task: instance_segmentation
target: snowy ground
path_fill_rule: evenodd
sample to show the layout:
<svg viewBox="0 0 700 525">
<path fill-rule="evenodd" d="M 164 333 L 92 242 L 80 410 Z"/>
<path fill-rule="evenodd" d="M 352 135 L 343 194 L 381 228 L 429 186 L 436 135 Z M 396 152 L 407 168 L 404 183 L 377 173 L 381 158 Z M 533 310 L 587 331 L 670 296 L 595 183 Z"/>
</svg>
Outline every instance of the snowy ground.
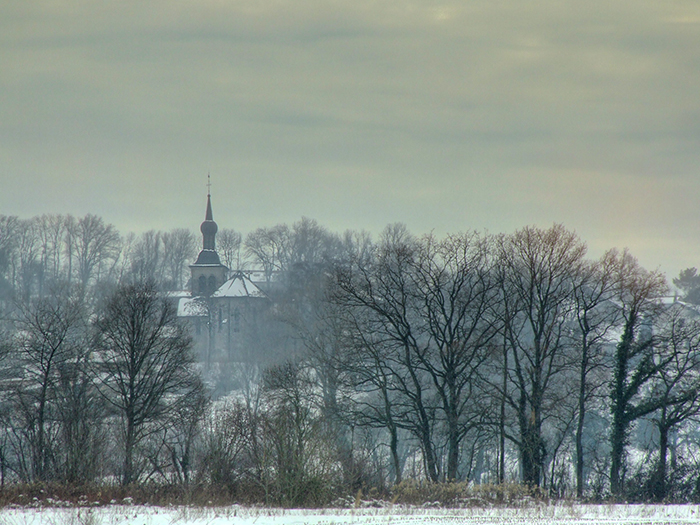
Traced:
<svg viewBox="0 0 700 525">
<path fill-rule="evenodd" d="M 216 508 L 171 507 L 167 508 L 117 505 L 104 507 L 62 508 L 12 508 L 0 509 L 0 525 L 239 525 L 326 525 L 357 524 L 361 525 L 380 524 L 404 525 L 420 524 L 445 525 L 449 524 L 510 525 L 530 524 L 553 525 L 569 525 L 700 524 L 700 505 L 673 506 L 651 505 L 575 505 L 535 506 L 525 509 L 429 509 L 394 506 L 390 508 L 368 509 L 283 510 L 275 509 L 254 509 L 236 506 Z"/>
</svg>

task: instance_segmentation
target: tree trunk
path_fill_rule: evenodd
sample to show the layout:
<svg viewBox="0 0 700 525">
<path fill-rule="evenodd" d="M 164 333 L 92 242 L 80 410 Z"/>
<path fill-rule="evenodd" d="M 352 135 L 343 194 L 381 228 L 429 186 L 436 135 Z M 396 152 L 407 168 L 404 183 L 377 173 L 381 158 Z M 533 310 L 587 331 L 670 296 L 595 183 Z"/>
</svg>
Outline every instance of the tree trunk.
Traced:
<svg viewBox="0 0 700 525">
<path fill-rule="evenodd" d="M 655 472 L 652 487 L 654 500 L 661 502 L 667 497 L 667 487 L 666 483 L 667 471 L 668 439 L 669 430 L 668 426 L 663 424 L 658 426 L 660 435 L 659 446 L 659 454 L 657 468 Z"/>
<path fill-rule="evenodd" d="M 447 407 L 447 411 L 448 434 L 447 438 L 448 444 L 448 453 L 446 469 L 446 481 L 455 481 L 457 478 L 459 462 L 459 448 L 460 442 L 458 424 L 458 417 L 454 410 L 457 404 L 456 397 L 452 392 L 455 388 L 450 388 L 450 406 Z"/>
<path fill-rule="evenodd" d="M 618 497 L 622 495 L 623 489 L 623 480 L 621 475 L 624 459 L 624 455 L 627 425 L 623 415 L 618 415 L 614 413 L 613 423 L 611 433 L 611 468 L 610 475 L 611 491 L 612 495 Z"/>
<path fill-rule="evenodd" d="M 430 481 L 435 482 L 439 482 L 439 472 L 437 466 L 437 461 L 433 449 L 433 445 L 430 436 L 429 429 L 423 428 L 422 439 L 421 439 L 427 476 Z"/>
<path fill-rule="evenodd" d="M 632 343 L 634 320 L 628 320 L 620 342 L 616 348 L 614 376 L 611 395 L 612 407 L 611 452 L 611 469 L 610 474 L 611 492 L 614 497 L 622 496 L 623 484 L 621 473 L 623 467 L 627 428 L 629 423 L 627 419 L 627 403 L 625 397 L 625 387 L 626 383 L 629 348 Z"/>
<path fill-rule="evenodd" d="M 45 481 L 45 460 L 46 456 L 45 433 L 45 423 L 46 403 L 48 379 L 45 375 L 41 386 L 39 403 L 37 417 L 37 433 L 34 454 L 34 474 L 35 480 Z"/>
<path fill-rule="evenodd" d="M 500 412 L 500 444 L 499 442 L 500 450 L 498 481 L 502 484 L 505 480 L 505 415 L 506 395 L 507 381 L 508 377 L 507 372 L 507 366 L 508 362 L 507 353 L 507 348 L 504 343 L 502 390 Z"/>
<path fill-rule="evenodd" d="M 447 466 L 446 481 L 455 481 L 457 478 L 457 474 L 459 462 L 459 440 L 456 432 L 451 431 L 449 437 Z"/>
<path fill-rule="evenodd" d="M 523 436 L 521 448 L 521 455 L 523 474 L 523 483 L 531 487 L 536 487 L 540 486 L 541 480 L 541 459 L 540 448 L 541 446 L 540 437 L 534 426 L 529 426 Z"/>
<path fill-rule="evenodd" d="M 133 419 L 127 415 L 127 424 L 125 440 L 124 473 L 123 474 L 122 485 L 126 486 L 130 484 L 134 481 L 133 458 L 134 446 L 135 439 Z"/>
<path fill-rule="evenodd" d="M 398 451 L 398 439 L 397 430 L 395 426 L 391 425 L 389 428 L 390 434 L 390 448 L 394 470 L 395 477 L 394 481 L 396 485 L 400 484 L 402 480 L 402 473 L 400 457 Z"/>
<path fill-rule="evenodd" d="M 585 414 L 586 378 L 587 366 L 587 349 L 584 347 L 580 371 L 580 379 L 578 405 L 578 418 L 575 438 L 576 452 L 576 495 L 579 500 L 583 497 L 584 487 L 584 468 L 583 433 Z"/>
</svg>

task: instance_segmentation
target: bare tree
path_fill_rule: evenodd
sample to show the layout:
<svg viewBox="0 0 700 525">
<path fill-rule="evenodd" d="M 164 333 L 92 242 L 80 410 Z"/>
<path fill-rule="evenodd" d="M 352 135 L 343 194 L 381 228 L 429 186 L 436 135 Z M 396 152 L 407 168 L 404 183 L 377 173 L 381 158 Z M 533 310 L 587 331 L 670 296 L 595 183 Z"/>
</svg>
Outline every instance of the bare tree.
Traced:
<svg viewBox="0 0 700 525">
<path fill-rule="evenodd" d="M 427 353 L 418 353 L 418 358 L 430 377 L 439 399 L 446 426 L 447 454 L 446 477 L 449 481 L 457 479 L 462 441 L 469 432 L 476 429 L 483 420 L 485 404 L 480 397 L 483 390 L 479 384 L 478 370 L 490 354 L 497 331 L 497 325 L 494 310 L 498 298 L 493 256 L 489 239 L 473 233 L 449 236 L 439 241 L 430 235 L 421 241 L 418 258 L 414 270 L 417 289 L 421 302 L 418 313 L 430 342 Z"/>
<path fill-rule="evenodd" d="M 84 342 L 76 346 L 73 358 L 57 363 L 57 377 L 54 391 L 55 417 L 59 425 L 55 454 L 59 479 L 70 484 L 91 482 L 96 480 L 102 472 L 106 438 L 104 422 L 106 413 L 103 398 L 97 393 L 91 365 L 91 347 L 86 340 L 89 334 L 85 328 Z"/>
<path fill-rule="evenodd" d="M 50 452 L 47 428 L 50 406 L 56 392 L 60 369 L 74 361 L 86 339 L 86 317 L 83 305 L 66 287 L 56 289 L 44 298 L 16 304 L 18 310 L 16 347 L 23 364 L 25 372 L 18 400 L 28 421 L 27 433 L 30 440 L 31 453 L 31 477 L 36 480 L 45 480 L 48 476 Z"/>
<path fill-rule="evenodd" d="M 45 214 L 36 219 L 39 239 L 41 250 L 40 256 L 41 264 L 41 271 L 39 283 L 39 294 L 42 295 L 46 284 L 57 283 L 63 279 L 61 273 L 62 269 L 62 256 L 64 248 L 65 222 L 63 215 L 49 215 Z"/>
<path fill-rule="evenodd" d="M 340 251 L 341 243 L 339 238 L 320 225 L 313 219 L 303 217 L 292 225 L 288 255 L 287 268 L 302 264 L 314 266 L 323 263 L 328 263 L 334 260 Z"/>
<path fill-rule="evenodd" d="M 289 363 L 268 368 L 263 375 L 263 390 L 267 407 L 261 415 L 265 453 L 268 462 L 265 477 L 272 473 L 274 477 L 268 485 L 268 490 L 278 502 L 288 505 L 297 505 L 305 501 L 323 501 L 327 495 L 323 492 L 328 485 L 329 475 L 332 469 L 333 456 L 329 441 L 323 430 L 321 418 L 315 413 L 312 392 L 314 382 L 306 370 L 294 364 Z"/>
<path fill-rule="evenodd" d="M 166 412 L 187 397 L 188 392 L 199 388 L 199 379 L 190 366 L 193 361 L 190 336 L 178 321 L 175 311 L 171 304 L 159 296 L 155 283 L 138 283 L 119 287 L 107 304 L 96 324 L 99 337 L 99 355 L 98 359 L 102 391 L 106 399 L 120 415 L 123 427 L 123 458 L 122 485 L 130 484 L 138 478 L 138 469 L 135 460 L 136 447 L 149 432 L 149 425 L 160 421 Z"/>
<path fill-rule="evenodd" d="M 605 364 L 605 350 L 608 345 L 611 331 L 619 323 L 620 311 L 611 301 L 615 287 L 618 262 L 617 252 L 612 250 L 605 253 L 599 261 L 587 263 L 582 267 L 579 278 L 574 281 L 575 325 L 574 346 L 577 350 L 578 382 L 578 405 L 576 417 L 575 443 L 576 447 L 576 494 L 579 499 L 583 496 L 585 483 L 584 470 L 585 461 L 584 438 L 584 427 L 587 409 L 590 403 L 597 398 L 602 387 L 609 380 Z"/>
<path fill-rule="evenodd" d="M 542 429 L 543 420 L 547 415 L 547 409 L 570 394 L 561 388 L 567 382 L 557 381 L 569 364 L 566 350 L 567 320 L 572 314 L 574 302 L 574 279 L 580 272 L 586 250 L 585 244 L 573 233 L 568 231 L 561 225 L 555 225 L 548 230 L 526 227 L 500 240 L 500 263 L 502 284 L 503 325 L 508 353 L 507 367 L 509 380 L 514 389 L 503 393 L 516 414 L 518 433 L 509 437 L 519 447 L 523 481 L 527 484 L 539 487 L 547 451 Z"/>
<path fill-rule="evenodd" d="M 239 485 L 243 480 L 256 478 L 253 459 L 254 455 L 254 441 L 259 431 L 259 422 L 251 409 L 240 402 L 228 402 L 214 406 L 207 416 L 204 423 L 200 478 L 206 479 L 212 484 L 227 487 L 234 495 Z"/>
<path fill-rule="evenodd" d="M 345 369 L 350 376 L 349 381 L 354 388 L 364 395 L 358 396 L 349 396 L 346 412 L 353 425 L 364 427 L 385 429 L 389 436 L 390 469 L 393 473 L 394 484 L 398 484 L 402 482 L 404 460 L 400 452 L 399 434 L 403 426 L 399 418 L 402 410 L 395 381 L 398 374 L 393 368 L 396 364 L 388 361 L 382 350 L 382 344 L 373 339 L 373 335 L 360 327 L 359 319 L 354 318 L 355 326 L 353 332 L 358 341 L 349 346 L 351 352 L 360 351 L 362 359 L 349 359 Z"/>
<path fill-rule="evenodd" d="M 274 272 L 287 269 L 288 265 L 290 245 L 289 238 L 290 234 L 288 225 L 278 225 L 271 228 L 259 228 L 247 235 L 245 243 L 246 253 L 251 259 L 252 263 L 257 266 L 262 267 L 268 281 L 271 280 Z"/>
<path fill-rule="evenodd" d="M 6 475 L 10 462 L 9 456 L 12 413 L 12 403 L 7 400 L 13 393 L 14 389 L 8 380 L 18 377 L 21 365 L 15 360 L 12 323 L 10 319 L 6 318 L 2 309 L 2 304 L 0 300 L 0 400 L 0 451 L 0 488 L 5 487 Z M 0 216 L 0 228 L 2 219 Z"/>
<path fill-rule="evenodd" d="M 14 280 L 11 272 L 12 266 L 12 262 L 15 256 L 16 244 L 16 232 L 19 220 L 16 216 L 10 216 L 0 215 L 0 300 L 9 297 L 14 284 Z"/>
<path fill-rule="evenodd" d="M 484 424 L 487 405 L 478 370 L 493 351 L 494 339 L 498 333 L 498 319 L 494 311 L 499 295 L 491 239 L 474 233 L 451 235 L 440 241 L 431 235 L 420 239 L 413 239 L 401 225 L 386 229 L 373 261 L 360 253 L 351 265 L 339 263 L 337 303 L 346 315 L 356 359 L 346 364 L 358 387 L 372 394 L 372 401 L 359 400 L 365 414 L 358 420 L 370 426 L 384 425 L 390 436 L 390 449 L 396 478 L 400 479 L 401 464 L 397 442 L 400 428 L 410 431 L 420 444 L 428 478 L 434 481 L 441 479 L 455 480 L 462 476 L 459 470 L 465 438 Z M 447 452 L 445 462 L 437 455 L 443 441 Z"/>
<path fill-rule="evenodd" d="M 120 242 L 119 234 L 113 225 L 106 225 L 101 217 L 89 214 L 82 218 L 70 220 L 66 223 L 69 229 L 68 236 L 68 246 L 70 261 L 75 258 L 77 265 L 77 272 L 79 280 L 85 288 L 94 276 L 96 271 L 101 269 L 102 265 L 109 261 L 115 261 L 119 254 Z"/>
<path fill-rule="evenodd" d="M 147 455 L 153 473 L 157 473 L 165 481 L 186 486 L 190 483 L 195 465 L 197 448 L 202 431 L 202 424 L 209 408 L 209 399 L 201 382 L 198 388 L 191 388 L 183 398 L 168 410 L 158 431 L 153 434 L 148 441 L 150 446 Z"/>
<path fill-rule="evenodd" d="M 667 473 L 667 458 L 669 446 L 669 434 L 684 422 L 697 417 L 700 413 L 700 322 L 695 318 L 696 312 L 688 312 L 682 305 L 674 304 L 662 316 L 661 333 L 659 339 L 660 351 L 668 360 L 666 366 L 660 369 L 653 383 L 651 396 L 658 401 L 660 407 L 651 417 L 659 432 L 659 447 L 657 464 L 651 480 L 651 496 L 658 501 L 662 501 L 668 496 Z M 657 358 L 656 362 L 667 360 Z"/>
<path fill-rule="evenodd" d="M 242 235 L 238 232 L 232 229 L 225 228 L 220 230 L 217 235 L 217 239 L 218 251 L 220 255 L 222 263 L 231 270 L 238 270 L 242 269 L 241 262 Z"/>
<path fill-rule="evenodd" d="M 360 337 L 361 342 L 373 345 L 367 348 L 359 347 L 358 358 L 363 360 L 363 355 L 368 352 L 370 359 L 367 365 L 369 372 L 379 357 L 380 367 L 376 370 L 381 374 L 389 374 L 388 382 L 379 377 L 372 383 L 379 388 L 393 388 L 398 397 L 392 404 L 396 418 L 392 417 L 385 422 L 401 420 L 400 425 L 410 431 L 420 443 L 427 478 L 435 482 L 440 479 L 440 467 L 434 436 L 436 409 L 434 405 L 434 394 L 431 390 L 431 379 L 424 368 L 429 342 L 418 314 L 422 302 L 416 290 L 414 269 L 419 247 L 417 240 L 408 232 L 404 225 L 398 224 L 387 227 L 383 233 L 373 264 L 341 266 L 337 278 L 340 301 L 348 308 L 359 310 L 364 323 L 360 330 L 373 337 Z"/>
<path fill-rule="evenodd" d="M 163 234 L 162 238 L 164 253 L 164 262 L 170 283 L 170 288 L 174 290 L 181 290 L 185 285 L 185 279 L 187 264 L 192 261 L 196 253 L 197 241 L 193 233 L 189 230 L 181 228 L 177 228 Z M 221 250 L 221 237 L 223 232 L 221 230 L 218 235 L 219 241 L 220 252 Z"/>
<path fill-rule="evenodd" d="M 160 231 L 150 230 L 139 236 L 131 248 L 130 259 L 131 267 L 130 276 L 133 281 L 138 282 L 152 281 L 162 286 L 165 274 L 165 261 L 163 243 L 163 235 Z"/>
<path fill-rule="evenodd" d="M 304 267 L 309 268 L 334 261 L 342 250 L 342 242 L 338 236 L 331 233 L 312 219 L 304 217 L 291 226 L 280 224 L 271 228 L 259 228 L 247 235 L 245 243 L 246 252 L 254 266 L 262 267 L 269 280 L 275 271 L 285 272 L 291 270 L 295 267 Z"/>
<path fill-rule="evenodd" d="M 40 263 L 40 251 L 41 251 L 36 220 L 31 219 L 18 221 L 16 232 L 16 245 L 15 256 L 12 261 L 13 265 L 14 283 L 15 289 L 25 302 L 34 294 L 38 292 L 41 266 Z"/>
</svg>

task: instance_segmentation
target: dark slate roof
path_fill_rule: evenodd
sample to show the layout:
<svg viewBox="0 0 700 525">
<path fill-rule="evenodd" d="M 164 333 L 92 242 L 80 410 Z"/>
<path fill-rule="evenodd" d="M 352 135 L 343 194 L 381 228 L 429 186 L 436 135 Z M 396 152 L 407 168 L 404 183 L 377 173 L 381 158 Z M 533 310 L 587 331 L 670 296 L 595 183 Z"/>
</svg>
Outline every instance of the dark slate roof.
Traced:
<svg viewBox="0 0 700 525">
<path fill-rule="evenodd" d="M 205 249 L 201 250 L 197 259 L 193 266 L 200 265 L 221 265 L 220 259 L 218 253 L 214 250 Z"/>
</svg>

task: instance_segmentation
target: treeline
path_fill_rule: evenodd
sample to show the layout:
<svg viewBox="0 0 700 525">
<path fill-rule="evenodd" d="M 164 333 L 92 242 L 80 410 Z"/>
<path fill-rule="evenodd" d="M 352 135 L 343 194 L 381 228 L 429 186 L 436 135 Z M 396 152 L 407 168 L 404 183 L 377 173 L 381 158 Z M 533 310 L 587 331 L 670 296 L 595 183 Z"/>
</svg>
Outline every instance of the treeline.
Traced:
<svg viewBox="0 0 700 525">
<path fill-rule="evenodd" d="M 273 319 L 288 331 L 290 349 L 258 349 L 294 358 L 265 367 L 253 362 L 232 363 L 240 389 L 212 402 L 192 357 L 190 336 L 162 292 L 186 286 L 186 266 L 196 255 L 198 238 L 186 229 L 123 237 L 99 219 L 47 216 L 26 221 L 0 216 L 0 278 L 3 284 L 3 432 L 0 438 L 0 473 L 3 481 L 145 482 L 224 487 L 235 498 L 288 504 L 323 503 L 338 495 L 370 487 L 386 488 L 410 480 L 492 483 L 520 482 L 558 496 L 669 501 L 700 501 L 700 437 L 697 426 L 700 409 L 700 323 L 694 301 L 700 294 L 700 279 L 691 268 L 673 280 L 684 300 L 671 299 L 664 275 L 644 269 L 628 251 L 611 250 L 597 260 L 588 259 L 584 242 L 561 225 L 545 229 L 526 227 L 511 234 L 489 235 L 474 233 L 415 237 L 402 225 L 389 225 L 377 240 L 362 232 L 331 233 L 313 220 L 257 229 L 244 237 L 230 230 L 216 238 L 219 253 L 230 268 L 262 269 L 269 283 Z"/>
<path fill-rule="evenodd" d="M 87 290 L 102 286 L 138 280 L 155 280 L 164 290 L 182 290 L 189 279 L 188 265 L 192 263 L 202 240 L 188 229 L 174 229 L 167 232 L 152 230 L 139 235 L 132 234 L 121 235 L 113 225 L 105 223 L 102 218 L 90 214 L 79 218 L 69 215 L 44 215 L 26 219 L 0 215 L 0 294 L 13 294 L 25 298 L 42 296 L 45 290 L 57 283 L 78 283 Z M 241 245 L 241 234 L 225 228 L 219 235 L 219 246 L 224 264 L 236 269 Z"/>
</svg>

